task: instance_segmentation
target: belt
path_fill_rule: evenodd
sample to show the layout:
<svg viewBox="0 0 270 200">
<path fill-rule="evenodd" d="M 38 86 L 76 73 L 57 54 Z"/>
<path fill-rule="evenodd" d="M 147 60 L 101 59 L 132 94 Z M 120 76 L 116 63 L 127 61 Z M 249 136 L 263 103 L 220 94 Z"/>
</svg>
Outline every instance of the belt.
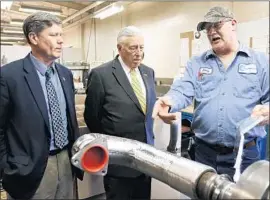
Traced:
<svg viewBox="0 0 270 200">
<path fill-rule="evenodd" d="M 195 137 L 196 142 L 203 144 L 206 146 L 207 146 L 215 151 L 219 154 L 229 154 L 235 152 L 233 151 L 238 151 L 238 147 L 229 147 L 224 145 L 218 144 L 212 144 L 208 143 L 203 140 L 196 137 L 196 139 Z M 248 148 L 252 146 L 256 145 L 256 139 L 255 139 L 251 141 L 246 143 L 244 146 L 244 149 Z"/>
<path fill-rule="evenodd" d="M 62 151 L 66 149 L 67 149 L 68 145 L 67 145 L 61 149 L 59 149 L 51 150 L 49 153 L 50 156 L 53 156 L 58 154 Z"/>
</svg>

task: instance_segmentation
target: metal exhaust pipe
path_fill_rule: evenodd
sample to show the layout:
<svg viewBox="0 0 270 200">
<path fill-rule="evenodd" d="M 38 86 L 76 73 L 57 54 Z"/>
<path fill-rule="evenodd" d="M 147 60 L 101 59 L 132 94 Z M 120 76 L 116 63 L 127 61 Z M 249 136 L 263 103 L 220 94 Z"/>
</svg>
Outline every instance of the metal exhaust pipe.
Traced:
<svg viewBox="0 0 270 200">
<path fill-rule="evenodd" d="M 130 167 L 148 175 L 170 186 L 180 192 L 192 198 L 199 199 L 209 199 L 213 200 L 224 199 L 269 199 L 269 161 L 259 161 L 250 166 L 241 176 L 237 183 L 231 182 L 229 177 L 225 175 L 218 175 L 213 168 L 164 151 L 158 150 L 151 146 L 140 142 L 124 138 L 92 133 L 83 135 L 74 143 L 72 151 L 73 155 L 71 161 L 73 165 L 87 172 L 104 176 L 107 172 L 108 163 Z"/>
<path fill-rule="evenodd" d="M 95 144 L 106 141 L 110 159 L 109 160 L 109 164 L 115 164 L 133 168 L 167 184 L 173 188 L 191 197 L 197 198 L 196 193 L 196 186 L 200 178 L 204 173 L 209 172 L 215 173 L 214 169 L 208 166 L 178 156 L 155 148 L 149 145 L 136 141 L 124 138 L 99 134 L 91 133 L 82 136 L 84 141 L 89 145 L 84 145 L 77 144 L 77 140 L 73 147 L 72 164 L 81 169 L 87 172 L 92 173 L 79 162 L 81 159 L 81 152 L 85 152 L 91 145 Z M 98 156 L 107 156 L 103 153 L 95 156 L 94 160 L 106 160 L 102 157 L 97 159 Z M 100 175 L 104 175 L 107 173 L 100 173 Z M 102 170 L 106 172 L 107 168 Z M 91 158 L 87 158 L 90 160 L 91 163 Z"/>
</svg>

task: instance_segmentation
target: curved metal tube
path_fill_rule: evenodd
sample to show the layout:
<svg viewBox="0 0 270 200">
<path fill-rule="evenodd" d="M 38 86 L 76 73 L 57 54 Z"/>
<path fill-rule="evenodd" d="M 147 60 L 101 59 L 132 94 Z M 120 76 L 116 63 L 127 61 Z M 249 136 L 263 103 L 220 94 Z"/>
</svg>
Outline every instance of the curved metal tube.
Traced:
<svg viewBox="0 0 270 200">
<path fill-rule="evenodd" d="M 209 199 L 213 200 L 224 199 L 269 199 L 269 162 L 264 160 L 256 162 L 245 170 L 237 183 L 231 182 L 229 177 L 226 175 L 218 175 L 213 168 L 161 150 L 159 150 L 149 145 L 129 139 L 93 133 L 95 134 L 87 134 L 82 136 L 74 143 L 72 151 L 73 155 L 71 161 L 74 166 L 82 169 L 82 165 L 83 159 L 82 152 L 92 151 L 92 148 L 99 144 L 101 150 L 108 147 L 109 157 L 109 163 L 130 167 L 146 174 L 170 186 L 180 192 L 192 198 L 201 199 Z M 97 166 L 100 166 L 100 175 L 106 175 L 106 167 L 104 172 L 103 161 Z M 101 153 L 98 151 L 94 151 L 95 155 L 103 156 L 107 153 Z M 87 171 L 87 167 L 82 170 L 92 173 L 91 171 Z M 89 162 L 89 168 L 92 169 L 91 162 Z M 96 159 L 94 155 L 94 160 L 104 160 L 102 159 Z"/>
<path fill-rule="evenodd" d="M 170 137 L 169 144 L 167 148 L 167 152 L 168 151 L 172 153 L 176 153 L 179 149 L 178 147 L 177 149 L 177 144 L 179 139 L 181 139 L 181 137 L 179 137 L 179 133 L 180 135 L 182 134 L 180 133 L 179 132 L 179 127 L 181 127 L 181 124 L 174 123 L 170 125 Z M 181 141 L 180 142 L 181 144 Z"/>
<path fill-rule="evenodd" d="M 107 141 L 108 148 L 109 152 L 109 164 L 115 164 L 125 166 L 135 169 L 148 175 L 167 184 L 173 188 L 191 197 L 198 198 L 196 195 L 196 190 L 197 184 L 202 174 L 207 172 L 211 172 L 215 173 L 214 169 L 210 167 L 196 162 L 155 148 L 149 145 L 136 141 L 128 139 L 105 135 L 92 133 L 93 134 L 82 135 L 86 140 L 94 142 L 96 140 L 100 140 Z M 78 163 L 74 163 L 73 160 L 79 160 L 76 155 L 76 151 L 72 152 L 75 153 L 72 158 L 73 165 L 79 167 Z M 78 153 L 78 148 L 75 141 L 74 147 Z"/>
<path fill-rule="evenodd" d="M 198 183 L 197 193 L 200 199 L 210 199 L 214 200 L 221 199 L 269 199 L 269 161 L 262 160 L 254 163 L 246 169 L 240 177 L 239 181 L 235 183 L 230 181 L 223 175 L 219 175 L 211 173 L 207 173 L 203 175 Z"/>
</svg>

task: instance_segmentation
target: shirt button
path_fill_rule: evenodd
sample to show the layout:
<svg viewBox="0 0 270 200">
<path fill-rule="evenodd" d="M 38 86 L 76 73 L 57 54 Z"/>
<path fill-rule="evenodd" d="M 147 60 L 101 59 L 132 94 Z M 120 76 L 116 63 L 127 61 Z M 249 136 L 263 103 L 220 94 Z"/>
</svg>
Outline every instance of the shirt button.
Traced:
<svg viewBox="0 0 270 200">
<path fill-rule="evenodd" d="M 220 127 L 222 127 L 222 124 L 217 125 Z"/>
<path fill-rule="evenodd" d="M 227 77 L 224 77 L 225 82 L 227 79 Z"/>
<path fill-rule="evenodd" d="M 224 108 L 220 108 L 220 111 L 224 110 L 222 109 Z"/>
<path fill-rule="evenodd" d="M 223 92 L 222 94 L 224 97 L 225 93 L 225 92 Z"/>
</svg>

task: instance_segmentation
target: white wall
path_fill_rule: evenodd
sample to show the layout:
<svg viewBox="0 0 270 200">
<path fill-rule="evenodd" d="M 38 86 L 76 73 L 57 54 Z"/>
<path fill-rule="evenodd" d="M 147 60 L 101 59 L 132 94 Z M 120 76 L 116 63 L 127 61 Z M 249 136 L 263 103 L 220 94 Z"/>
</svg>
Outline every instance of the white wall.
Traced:
<svg viewBox="0 0 270 200">
<path fill-rule="evenodd" d="M 7 59 L 7 63 L 9 63 L 16 60 L 24 58 L 31 50 L 29 46 L 20 46 L 16 45 L 12 46 L 7 46 L 3 45 L 2 47 L 1 45 L 1 58 L 2 58 L 4 54 Z"/>
<path fill-rule="evenodd" d="M 84 33 L 85 38 L 84 40 L 85 50 L 84 52 L 87 58 L 87 51 L 88 53 L 88 57 L 87 61 L 89 62 L 94 61 L 107 61 L 113 59 L 113 56 L 117 54 L 116 49 L 116 38 L 118 33 L 122 26 L 122 24 L 121 15 L 115 15 L 105 20 L 101 20 L 97 19 L 94 21 L 91 20 L 85 24 L 85 28 Z M 88 43 L 89 45 L 89 52 L 88 50 Z M 89 42 L 90 39 L 90 44 Z"/>
<path fill-rule="evenodd" d="M 243 40 L 247 41 L 250 36 L 258 36 L 269 32 L 269 28 L 267 20 L 269 20 L 269 2 L 214 2 L 212 1 L 206 2 L 146 2 L 139 1 L 133 3 L 122 13 L 103 20 L 96 20 L 96 32 L 92 24 L 91 32 L 90 45 L 87 62 L 98 61 L 106 61 L 111 60 L 116 53 L 116 37 L 121 27 L 129 25 L 135 25 L 142 29 L 145 35 L 145 58 L 144 63 L 155 69 L 156 77 L 174 77 L 179 68 L 180 60 L 180 32 L 195 31 L 197 23 L 202 20 L 204 15 L 210 7 L 217 5 L 225 6 L 229 8 L 234 12 L 235 16 L 239 23 L 239 29 L 240 35 L 243 34 Z M 86 55 L 90 33 L 91 21 L 89 20 L 85 25 L 83 32 L 84 39 L 81 45 L 84 49 L 83 53 Z M 69 37 L 65 43 L 79 44 L 77 37 L 73 42 L 73 37 Z M 68 35 L 75 35 L 76 30 L 72 30 Z"/>
<path fill-rule="evenodd" d="M 71 29 L 67 29 L 69 30 L 65 31 L 63 35 L 64 39 L 64 46 L 67 47 L 81 48 L 81 42 L 82 38 L 81 31 L 81 27 L 80 25 L 76 25 L 78 26 L 75 26 Z"/>
</svg>

